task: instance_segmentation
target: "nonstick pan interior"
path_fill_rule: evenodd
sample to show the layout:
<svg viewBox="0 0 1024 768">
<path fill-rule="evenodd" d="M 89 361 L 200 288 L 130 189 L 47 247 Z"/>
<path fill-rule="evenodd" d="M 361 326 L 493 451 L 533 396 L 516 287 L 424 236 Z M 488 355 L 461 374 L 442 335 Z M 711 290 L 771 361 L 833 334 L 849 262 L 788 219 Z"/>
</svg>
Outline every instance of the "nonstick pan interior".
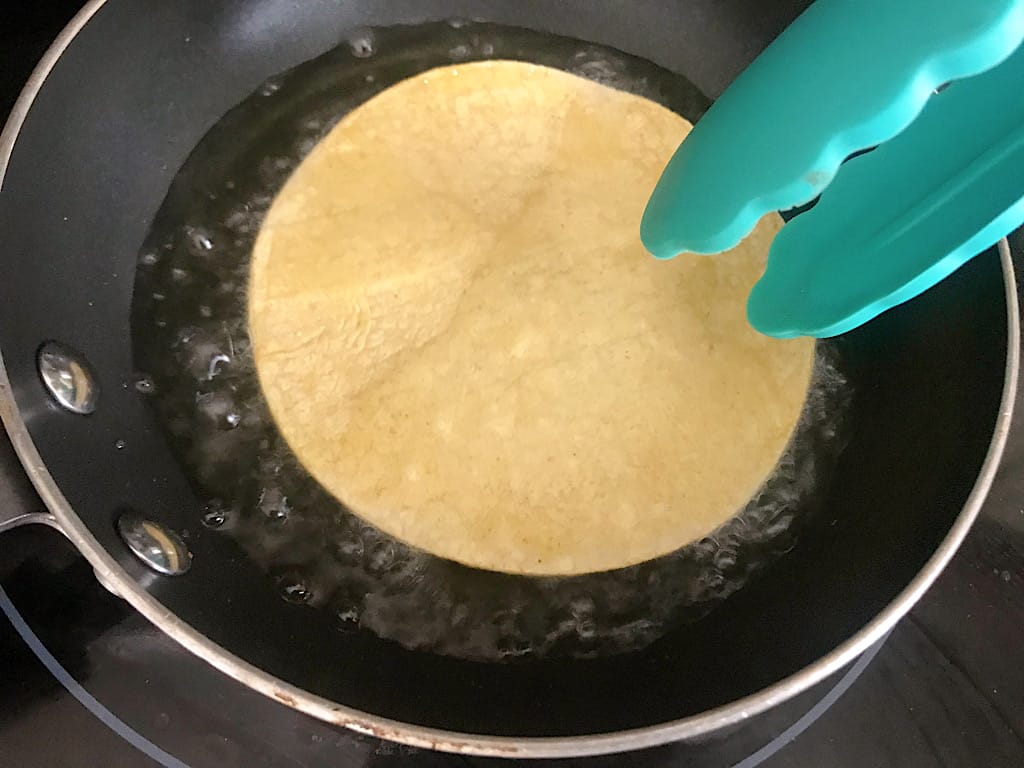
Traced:
<svg viewBox="0 0 1024 768">
<path fill-rule="evenodd" d="M 183 468 L 205 504 L 204 523 L 231 536 L 276 579 L 283 598 L 336 613 L 340 632 L 364 630 L 413 648 L 487 662 L 543 655 L 592 657 L 637 650 L 665 633 L 668 626 L 698 619 L 791 548 L 801 529 L 811 523 L 843 440 L 843 412 L 849 398 L 834 343 L 819 345 L 817 371 L 802 422 L 776 472 L 742 512 L 714 533 L 677 552 L 636 567 L 567 578 L 515 576 L 477 570 L 419 552 L 360 520 L 319 486 L 300 465 L 275 427 L 257 381 L 247 324 L 248 272 L 254 241 L 267 206 L 297 164 L 346 112 L 395 83 L 430 68 L 478 59 L 520 59 L 558 68 L 649 97 L 694 121 L 700 118 L 708 101 L 687 79 L 642 60 L 596 45 L 546 33 L 486 23 L 441 23 L 365 29 L 331 52 L 262 84 L 204 137 L 175 178 L 139 255 L 132 324 L 140 386 L 148 394 Z M 354 176 L 345 181 L 357 188 L 364 180 Z"/>
<path fill-rule="evenodd" d="M 572 736 L 646 727 L 698 714 L 755 693 L 808 667 L 846 641 L 898 597 L 941 544 L 969 497 L 993 436 L 1004 382 L 1008 330 L 1002 272 L 995 252 L 981 257 L 919 299 L 836 342 L 852 385 L 849 442 L 838 464 L 819 526 L 761 577 L 695 624 L 679 629 L 637 653 L 593 659 L 542 659 L 513 665 L 481 663 L 414 652 L 364 633 L 337 634 L 333 616 L 281 601 L 265 575 L 229 539 L 201 526 L 203 507 L 142 395 L 133 385 L 139 372 L 130 346 L 130 306 L 137 254 L 172 179 L 208 128 L 263 81 L 348 39 L 353 28 L 461 16 L 479 17 L 610 45 L 704 82 L 712 82 L 706 63 L 722 56 L 697 30 L 714 31 L 709 3 L 307 3 L 209 3 L 197 1 L 155 7 L 143 2 L 112 2 L 102 7 L 56 65 L 25 121 L 3 183 L 0 224 L 4 237 L 0 348 L 17 407 L 57 487 L 99 543 L 164 606 L 213 642 L 291 684 L 347 707 L 402 722 L 467 733 L 519 736 Z M 103 391 L 97 412 L 84 418 L 54 409 L 38 382 L 34 358 L 41 342 L 56 339 L 83 351 L 96 371 Z M 183 578 L 157 578 L 140 567 L 117 536 L 113 520 L 129 508 L 186 531 L 195 565 Z M 756 36 L 733 51 L 733 73 L 757 50 Z"/>
</svg>

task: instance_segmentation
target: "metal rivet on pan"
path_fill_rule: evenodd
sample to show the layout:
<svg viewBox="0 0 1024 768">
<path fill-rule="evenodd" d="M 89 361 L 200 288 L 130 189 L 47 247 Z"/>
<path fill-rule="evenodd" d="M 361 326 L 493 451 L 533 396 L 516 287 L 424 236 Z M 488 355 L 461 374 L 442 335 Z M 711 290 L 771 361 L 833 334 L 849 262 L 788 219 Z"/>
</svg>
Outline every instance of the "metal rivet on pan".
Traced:
<svg viewBox="0 0 1024 768">
<path fill-rule="evenodd" d="M 37 363 L 40 376 L 47 390 L 56 402 L 65 409 L 78 414 L 88 414 L 94 411 L 98 402 L 99 388 L 91 368 L 83 356 L 58 342 L 46 342 L 38 352 Z"/>
<path fill-rule="evenodd" d="M 181 575 L 188 571 L 192 560 L 192 555 L 180 537 L 174 532 L 159 524 L 132 513 L 124 513 L 117 521 L 117 529 L 123 540 L 134 554 L 151 569 L 166 575 Z"/>
</svg>

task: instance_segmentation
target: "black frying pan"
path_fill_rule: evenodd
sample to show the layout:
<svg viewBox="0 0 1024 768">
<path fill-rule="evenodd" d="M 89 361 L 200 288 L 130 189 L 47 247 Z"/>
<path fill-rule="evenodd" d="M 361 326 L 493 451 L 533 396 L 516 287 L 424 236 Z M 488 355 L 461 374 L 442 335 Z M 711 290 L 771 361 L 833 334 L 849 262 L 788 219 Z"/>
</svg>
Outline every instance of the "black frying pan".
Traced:
<svg viewBox="0 0 1024 768">
<path fill-rule="evenodd" d="M 617 49 L 683 76 L 695 85 L 678 109 L 700 109 L 699 90 L 713 97 L 807 3 L 753 3 L 719 0 L 643 2 L 380 2 L 183 0 L 170 4 L 111 0 L 89 5 L 50 51 L 16 108 L 0 143 L 2 263 L 0 290 L 0 413 L 25 466 L 58 523 L 95 566 L 100 579 L 183 644 L 244 683 L 318 717 L 388 738 L 450 750 L 521 756 L 584 754 L 626 749 L 710 733 L 791 696 L 838 669 L 885 632 L 925 590 L 966 533 L 992 478 L 1008 425 L 1007 404 L 1016 380 L 1017 318 L 1008 259 L 993 249 L 917 300 L 832 343 L 850 383 L 847 444 L 825 489 L 820 513 L 788 554 L 697 622 L 680 624 L 639 651 L 587 659 L 566 654 L 494 664 L 411 650 L 365 631 L 338 633 L 332 613 L 281 600 L 274 577 L 255 565 L 230 537 L 201 525 L 206 500 L 149 395 L 139 391 L 138 329 L 131 326 L 138 256 L 158 216 L 174 207 L 173 178 L 218 119 L 269 79 L 350 39 L 354 29 L 470 17 L 541 33 L 521 57 L 548 55 L 542 38 L 574 38 Z M 38 368 L 40 346 L 55 340 L 82 355 L 100 388 L 95 411 L 83 417 L 58 406 L 42 385 Z M 128 549 L 116 526 L 129 512 L 181 533 L 194 559 L 184 576 L 157 576 Z"/>
</svg>

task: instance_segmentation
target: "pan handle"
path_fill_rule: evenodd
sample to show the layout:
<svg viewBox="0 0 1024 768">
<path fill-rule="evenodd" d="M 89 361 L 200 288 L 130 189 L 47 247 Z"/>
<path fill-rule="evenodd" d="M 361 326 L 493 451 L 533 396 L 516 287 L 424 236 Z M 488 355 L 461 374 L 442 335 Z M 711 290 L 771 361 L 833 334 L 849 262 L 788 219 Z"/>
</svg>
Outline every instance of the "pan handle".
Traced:
<svg viewBox="0 0 1024 768">
<path fill-rule="evenodd" d="M 66 533 L 52 513 L 38 511 L 43 505 L 24 472 L 0 423 L 0 535 L 9 530 L 24 525 L 46 525 L 67 537 Z M 100 572 L 94 569 L 97 581 L 115 596 L 120 596 L 109 579 L 104 578 Z"/>
<path fill-rule="evenodd" d="M 65 533 L 52 514 L 41 512 L 24 512 L 0 506 L 0 535 L 6 531 L 23 525 L 36 524 L 46 525 L 62 533 Z"/>
<path fill-rule="evenodd" d="M 25 512 L 15 509 L 11 504 L 0 504 L 0 535 L 7 531 L 20 526 L 31 525 L 45 525 L 68 537 L 53 515 L 47 512 Z M 100 585 L 117 597 L 121 596 L 113 586 L 109 579 L 105 579 L 99 571 L 94 569 L 94 573 Z"/>
<path fill-rule="evenodd" d="M 0 534 L 16 527 L 29 524 L 44 524 L 64 533 L 54 516 L 47 510 L 45 506 L 33 487 L 15 452 L 2 423 L 0 423 Z"/>
</svg>

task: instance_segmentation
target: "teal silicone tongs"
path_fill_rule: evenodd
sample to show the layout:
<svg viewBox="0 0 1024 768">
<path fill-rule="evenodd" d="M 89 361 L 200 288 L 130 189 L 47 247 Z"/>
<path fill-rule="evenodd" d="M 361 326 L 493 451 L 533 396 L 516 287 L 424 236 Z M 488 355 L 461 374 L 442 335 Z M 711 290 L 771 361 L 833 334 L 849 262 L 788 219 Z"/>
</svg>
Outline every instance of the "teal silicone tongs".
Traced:
<svg viewBox="0 0 1024 768">
<path fill-rule="evenodd" d="M 766 271 L 748 298 L 748 318 L 754 327 L 767 335 L 827 337 L 843 333 L 920 294 L 1024 222 L 1024 0 L 817 0 L 728 88 L 686 138 L 666 168 L 648 204 L 641 224 L 641 240 L 656 257 L 669 258 L 681 252 L 715 253 L 734 247 L 767 212 L 792 208 L 822 196 L 815 206 L 786 224 L 771 246 Z M 842 162 L 855 152 L 877 146 L 875 150 Z"/>
</svg>

